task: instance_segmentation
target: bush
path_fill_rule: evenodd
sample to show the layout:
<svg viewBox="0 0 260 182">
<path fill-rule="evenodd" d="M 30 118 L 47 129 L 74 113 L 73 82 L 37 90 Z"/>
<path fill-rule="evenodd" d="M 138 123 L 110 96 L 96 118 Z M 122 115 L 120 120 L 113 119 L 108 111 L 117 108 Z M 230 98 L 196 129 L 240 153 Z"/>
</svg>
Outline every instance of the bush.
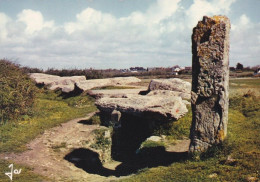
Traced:
<svg viewBox="0 0 260 182">
<path fill-rule="evenodd" d="M 4 123 L 12 119 L 16 119 L 22 115 L 28 114 L 33 103 L 35 95 L 36 90 L 34 85 L 28 76 L 20 69 L 19 65 L 10 62 L 6 60 L 0 60 L 0 123 Z"/>
</svg>

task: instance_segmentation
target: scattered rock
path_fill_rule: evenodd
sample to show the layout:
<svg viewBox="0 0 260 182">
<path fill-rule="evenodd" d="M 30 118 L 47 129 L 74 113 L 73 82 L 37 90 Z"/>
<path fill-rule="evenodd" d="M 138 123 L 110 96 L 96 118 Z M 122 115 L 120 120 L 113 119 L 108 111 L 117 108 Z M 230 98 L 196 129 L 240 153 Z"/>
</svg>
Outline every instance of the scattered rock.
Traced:
<svg viewBox="0 0 260 182">
<path fill-rule="evenodd" d="M 212 173 L 214 174 L 210 174 L 209 177 L 210 178 L 216 178 L 217 177 L 217 173 Z"/>
<path fill-rule="evenodd" d="M 229 155 L 226 160 L 225 163 L 225 164 L 233 166 L 237 164 L 237 160 L 233 159 L 231 155 Z"/>
<path fill-rule="evenodd" d="M 151 80 L 151 81 L 148 88 L 149 91 L 158 90 L 168 90 L 175 91 L 183 93 L 190 94 L 191 90 L 191 83 L 188 82 L 180 79 L 178 78 L 173 78 L 169 79 L 155 79 Z"/>
<path fill-rule="evenodd" d="M 159 136 L 151 136 L 145 140 L 148 141 L 159 142 L 163 140 L 163 138 Z"/>
<path fill-rule="evenodd" d="M 250 176 L 252 177 L 247 177 L 247 181 L 250 182 L 258 182 L 258 178 L 256 177 L 254 177 Z"/>
</svg>

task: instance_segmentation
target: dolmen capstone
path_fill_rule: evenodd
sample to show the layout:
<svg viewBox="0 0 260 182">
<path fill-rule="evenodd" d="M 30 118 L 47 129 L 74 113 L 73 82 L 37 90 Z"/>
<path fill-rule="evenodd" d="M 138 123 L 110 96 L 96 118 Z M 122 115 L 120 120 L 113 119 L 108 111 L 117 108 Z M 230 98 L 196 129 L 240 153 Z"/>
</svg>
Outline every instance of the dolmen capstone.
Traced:
<svg viewBox="0 0 260 182">
<path fill-rule="evenodd" d="M 224 16 L 216 16 L 210 17 L 204 16 L 202 21 L 199 21 L 197 25 L 193 30 L 192 39 L 192 86 L 191 99 L 192 113 L 193 115 L 190 135 L 191 143 L 189 148 L 190 152 L 198 152 L 206 150 L 211 146 L 221 143 L 224 139 L 227 133 L 228 111 L 228 98 L 229 94 L 228 90 L 229 84 L 229 42 L 230 22 L 228 18 Z"/>
<path fill-rule="evenodd" d="M 102 98 L 96 101 L 96 105 L 101 112 L 111 113 L 115 110 L 125 114 L 129 114 L 135 116 L 161 121 L 177 120 L 187 113 L 187 109 L 185 104 L 182 101 L 181 97 L 176 97 L 172 96 L 170 100 L 168 97 L 159 96 L 155 95 L 150 96 L 148 95 L 143 96 L 141 95 L 137 95 L 129 98 Z"/>
<path fill-rule="evenodd" d="M 101 87 L 109 86 L 126 85 L 131 83 L 140 82 L 141 80 L 135 77 L 119 77 L 103 79 L 98 79 L 86 80 L 86 76 L 69 76 L 63 77 L 52 75 L 41 73 L 31 73 L 30 76 L 36 83 L 37 84 L 41 85 L 45 85 L 51 90 L 53 90 L 60 89 L 62 92 L 67 93 L 71 92 L 75 89 L 79 89 L 83 91 L 86 91 L 94 88 Z"/>
</svg>

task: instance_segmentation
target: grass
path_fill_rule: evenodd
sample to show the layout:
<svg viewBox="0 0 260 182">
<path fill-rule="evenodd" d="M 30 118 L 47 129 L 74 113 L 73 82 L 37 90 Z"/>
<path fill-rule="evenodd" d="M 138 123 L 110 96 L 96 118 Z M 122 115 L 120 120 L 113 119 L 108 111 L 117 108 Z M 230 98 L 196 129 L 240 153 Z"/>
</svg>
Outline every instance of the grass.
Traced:
<svg viewBox="0 0 260 182">
<path fill-rule="evenodd" d="M 94 100 L 86 96 L 80 96 L 63 99 L 59 97 L 59 93 L 55 93 L 51 91 L 41 90 L 37 97 L 35 103 L 33 107 L 33 116 L 23 116 L 20 120 L 13 122 L 8 123 L 0 126 L 0 153 L 7 152 L 7 153 L 14 152 L 21 152 L 26 150 L 26 144 L 33 139 L 43 132 L 48 129 L 56 126 L 71 119 L 84 116 L 91 112 L 96 111 L 96 107 L 94 105 Z M 23 167 L 23 171 L 21 175 L 19 175 L 19 181 L 39 181 L 40 177 L 32 173 L 31 169 Z M 0 179 L 9 179 L 1 171 L 6 171 L 11 161 L 7 161 L 1 160 L 0 163 Z M 64 147 L 63 143 L 60 147 Z M 60 149 L 54 147 L 54 149 Z"/>
<path fill-rule="evenodd" d="M 143 142 L 140 148 L 146 148 L 161 147 L 165 147 L 165 144 L 163 142 L 159 141 L 152 141 L 148 140 L 148 141 Z"/>
<path fill-rule="evenodd" d="M 22 117 L 25 118 L 15 122 L 11 122 L 1 126 L 0 129 L 0 152 L 20 152 L 26 150 L 25 144 L 34 138 L 38 135 L 44 132 L 44 130 L 54 127 L 64 122 L 77 117 L 81 117 L 87 114 L 96 110 L 93 102 L 91 98 L 86 97 L 82 97 L 78 96 L 73 98 L 63 99 L 59 97 L 54 93 L 49 92 L 47 93 L 40 93 L 37 98 L 34 106 L 33 117 Z"/>
<path fill-rule="evenodd" d="M 260 88 L 260 79 L 256 78 L 255 79 L 253 78 L 246 78 L 242 79 L 231 79 L 230 82 L 230 86 L 233 87 L 244 87 L 249 88 L 247 87 L 254 88 Z"/>
<path fill-rule="evenodd" d="M 23 166 L 18 164 L 14 164 L 14 169 L 21 169 L 21 173 L 18 175 L 13 175 L 13 179 L 12 181 L 27 182 L 38 182 L 47 181 L 48 179 L 48 178 L 38 175 L 34 173 L 33 174 L 33 169 L 28 167 Z M 10 172 L 11 169 L 8 166 L 13 163 L 10 162 L 5 160 L 0 160 L 0 171 L 1 169 L 0 178 L 0 182 L 9 182 L 11 181 L 10 178 L 6 175 L 5 174 L 6 172 Z"/>
<path fill-rule="evenodd" d="M 172 140 L 179 140 L 190 137 L 189 136 L 191 123 L 192 121 L 192 115 L 191 108 L 192 107 L 188 106 L 188 113 L 183 117 L 177 121 L 173 122 L 171 122 L 159 125 L 157 129 L 154 131 L 154 135 L 166 135 Z"/>
<path fill-rule="evenodd" d="M 107 132 L 111 132 L 110 129 L 97 129 L 92 132 L 95 134 L 96 138 L 95 137 L 96 141 L 96 142 L 89 146 L 91 147 L 91 148 L 104 151 L 108 149 L 108 147 L 111 147 L 111 140 L 109 136 L 107 138 L 106 133 Z"/>
</svg>

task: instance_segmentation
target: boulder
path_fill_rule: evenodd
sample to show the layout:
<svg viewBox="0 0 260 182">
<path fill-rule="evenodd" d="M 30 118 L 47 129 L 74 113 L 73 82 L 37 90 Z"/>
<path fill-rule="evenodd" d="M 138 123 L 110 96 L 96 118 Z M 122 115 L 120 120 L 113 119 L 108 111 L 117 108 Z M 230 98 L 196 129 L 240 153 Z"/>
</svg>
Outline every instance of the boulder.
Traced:
<svg viewBox="0 0 260 182">
<path fill-rule="evenodd" d="M 87 80 L 83 81 L 77 83 L 77 86 L 81 89 L 85 91 L 90 90 L 94 88 L 108 86 L 112 86 L 112 84 L 110 80 L 111 79 L 95 79 L 91 80 Z"/>
<path fill-rule="evenodd" d="M 190 94 L 191 90 L 191 83 L 188 82 L 180 79 L 178 78 L 173 78 L 169 79 L 155 79 L 151 80 L 151 81 L 148 88 L 149 91 L 158 90 L 167 90 L 176 91 L 178 92 Z"/>
<path fill-rule="evenodd" d="M 62 92 L 68 93 L 74 90 L 75 86 L 75 83 L 79 82 L 84 81 L 86 80 L 85 76 L 80 76 L 62 77 L 54 75 L 45 74 L 41 73 L 31 73 L 30 76 L 34 81 L 35 79 L 36 84 L 40 84 L 47 85 L 50 90 L 62 89 Z"/>
<path fill-rule="evenodd" d="M 185 104 L 182 101 L 181 97 L 172 96 L 170 99 L 167 97 L 155 95 L 151 96 L 145 95 L 146 96 L 139 95 L 134 96 L 136 97 L 122 98 L 102 98 L 96 101 L 96 105 L 101 112 L 112 113 L 115 109 L 123 114 L 128 114 L 140 117 L 142 117 L 154 120 L 163 121 L 172 121 L 177 120 L 187 113 L 188 111 Z"/>
</svg>

